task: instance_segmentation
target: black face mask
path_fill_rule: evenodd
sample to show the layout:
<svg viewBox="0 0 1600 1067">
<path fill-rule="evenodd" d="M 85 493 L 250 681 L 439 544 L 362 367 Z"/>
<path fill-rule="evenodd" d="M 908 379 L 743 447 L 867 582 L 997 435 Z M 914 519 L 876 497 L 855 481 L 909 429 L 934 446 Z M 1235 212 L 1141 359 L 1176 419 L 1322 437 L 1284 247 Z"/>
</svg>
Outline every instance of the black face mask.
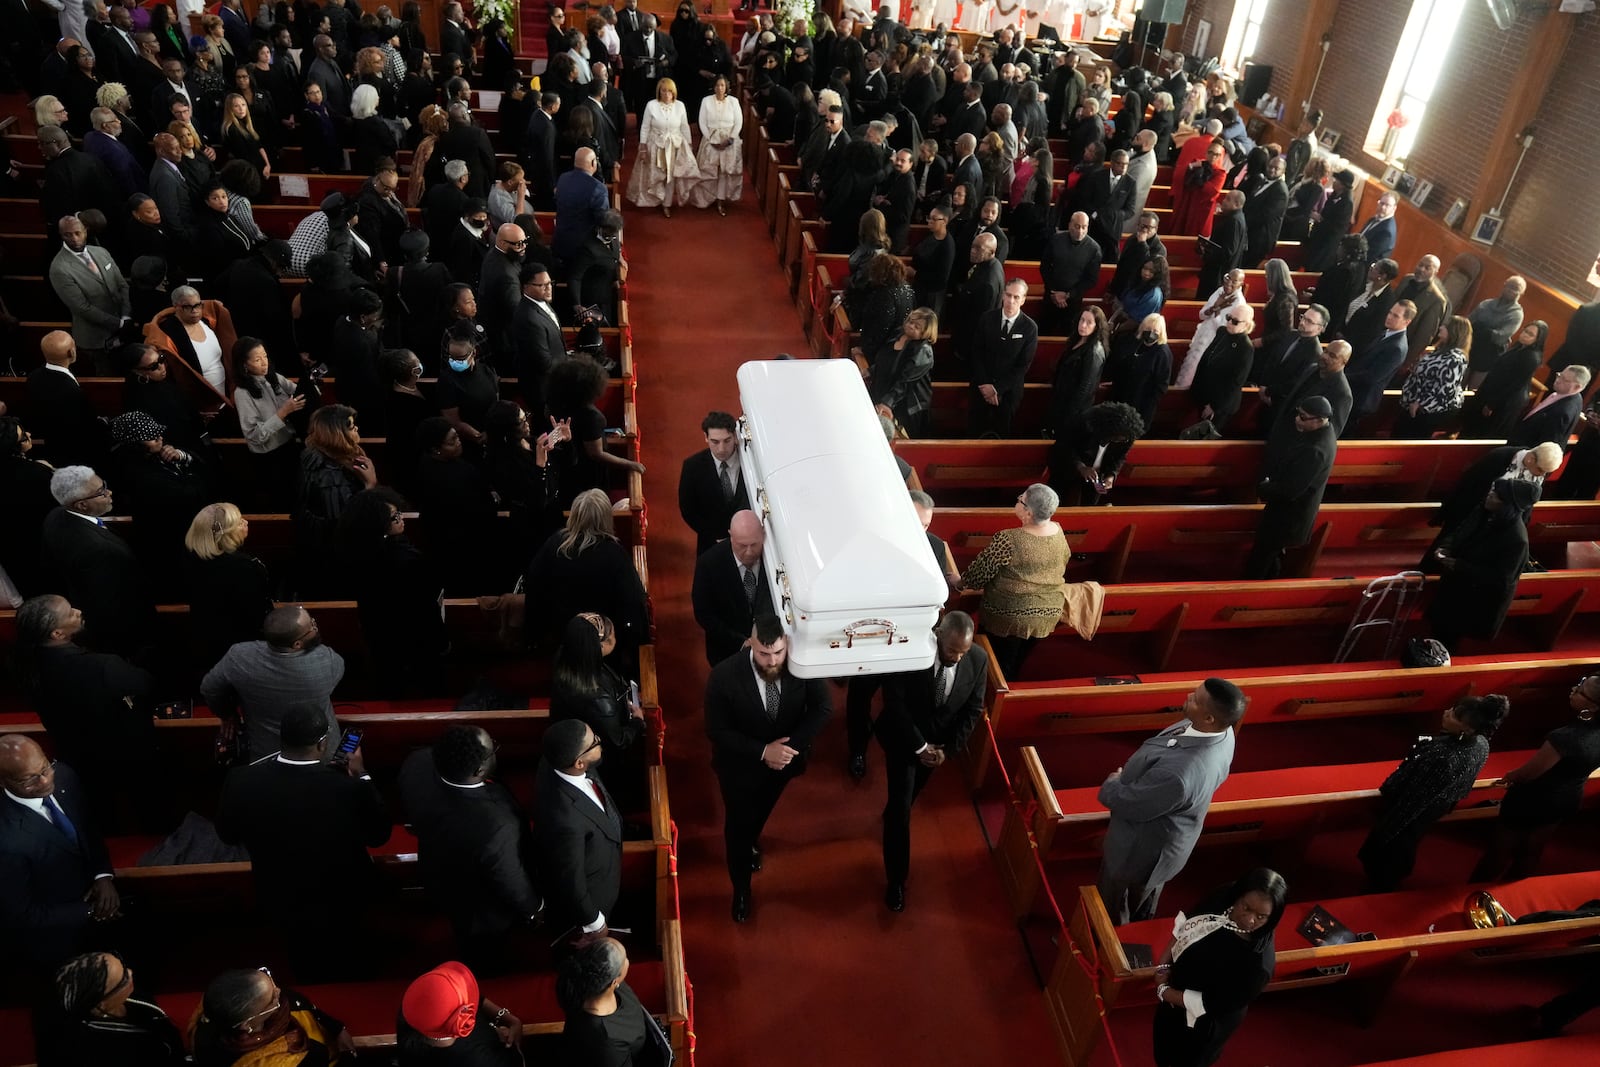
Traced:
<svg viewBox="0 0 1600 1067">
<path fill-rule="evenodd" d="M 1159 334 L 1155 331 L 1147 330 L 1141 332 L 1139 335 L 1141 342 L 1146 345 L 1153 345 L 1158 343 L 1159 339 Z"/>
<path fill-rule="evenodd" d="M 524 254 L 523 251 L 515 249 L 504 249 L 503 254 L 510 262 L 515 263 L 521 262 Z"/>
</svg>

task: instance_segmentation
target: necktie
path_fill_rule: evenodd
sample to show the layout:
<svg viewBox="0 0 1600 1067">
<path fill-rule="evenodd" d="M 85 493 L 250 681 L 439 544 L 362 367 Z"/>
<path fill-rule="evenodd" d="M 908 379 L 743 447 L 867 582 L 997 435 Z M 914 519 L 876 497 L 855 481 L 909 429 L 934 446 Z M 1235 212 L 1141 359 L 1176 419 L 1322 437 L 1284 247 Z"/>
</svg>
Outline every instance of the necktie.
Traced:
<svg viewBox="0 0 1600 1067">
<path fill-rule="evenodd" d="M 757 581 L 757 577 L 755 572 L 753 568 L 744 570 L 743 583 L 748 603 L 753 607 L 756 599 Z"/>
<path fill-rule="evenodd" d="M 99 275 L 100 271 L 91 254 L 86 251 L 79 253 L 81 259 L 89 270 L 94 274 Z"/>
<path fill-rule="evenodd" d="M 771 720 L 775 721 L 778 716 L 780 705 L 780 691 L 777 682 L 764 682 L 765 693 L 764 698 L 766 715 Z"/>
<path fill-rule="evenodd" d="M 605 799 L 597 783 L 591 779 L 586 778 L 586 782 L 593 796 L 599 803 L 603 811 L 606 808 Z"/>
<path fill-rule="evenodd" d="M 719 462 L 720 476 L 719 474 L 723 495 L 726 500 L 731 500 L 734 495 L 735 490 L 728 464 L 725 461 Z"/>
<path fill-rule="evenodd" d="M 934 700 L 934 707 L 942 707 L 945 703 L 948 692 L 948 674 L 944 665 L 936 662 L 935 668 L 936 672 L 936 678 Z"/>
<path fill-rule="evenodd" d="M 1002 331 L 1001 335 L 1002 339 L 1009 337 L 1011 332 L 1012 320 L 1010 319 L 1003 319 L 1002 324 Z"/>
<path fill-rule="evenodd" d="M 46 798 L 44 802 L 45 811 L 51 821 L 62 834 L 75 843 L 77 839 L 77 833 L 75 825 L 60 806 L 53 796 Z"/>
</svg>

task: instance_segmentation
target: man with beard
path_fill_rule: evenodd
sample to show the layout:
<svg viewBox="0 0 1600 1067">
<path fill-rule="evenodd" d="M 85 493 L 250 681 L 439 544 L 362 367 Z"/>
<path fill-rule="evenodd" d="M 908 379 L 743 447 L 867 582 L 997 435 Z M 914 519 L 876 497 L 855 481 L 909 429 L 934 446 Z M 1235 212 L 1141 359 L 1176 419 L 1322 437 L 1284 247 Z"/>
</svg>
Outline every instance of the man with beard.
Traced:
<svg viewBox="0 0 1600 1067">
<path fill-rule="evenodd" d="M 323 709 L 330 736 L 339 736 L 340 729 L 332 708 L 331 694 L 345 673 L 343 657 L 322 644 L 316 620 L 300 605 L 283 605 L 270 611 L 262 624 L 262 640 L 236 643 L 202 679 L 201 691 L 207 705 L 223 723 L 223 732 L 232 735 L 243 722 L 242 754 L 252 761 L 280 750 L 279 726 L 288 708 L 308 703 Z"/>
<path fill-rule="evenodd" d="M 706 728 L 713 747 L 713 762 L 724 804 L 724 834 L 728 869 L 733 888 L 732 917 L 738 924 L 748 921 L 751 904 L 751 874 L 764 866 L 759 837 L 788 782 L 804 772 L 811 745 L 832 712 L 827 681 L 798 679 L 787 670 L 787 639 L 778 616 L 766 614 L 755 617 L 748 646 L 719 663 L 708 678 L 705 700 Z"/>
</svg>

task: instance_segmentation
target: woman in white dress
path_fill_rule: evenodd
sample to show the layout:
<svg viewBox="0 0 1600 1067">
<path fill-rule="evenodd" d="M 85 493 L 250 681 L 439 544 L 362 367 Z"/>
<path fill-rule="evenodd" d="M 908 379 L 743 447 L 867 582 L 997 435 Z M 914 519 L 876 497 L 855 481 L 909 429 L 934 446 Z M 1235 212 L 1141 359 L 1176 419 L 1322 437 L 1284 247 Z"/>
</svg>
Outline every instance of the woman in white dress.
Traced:
<svg viewBox="0 0 1600 1067">
<path fill-rule="evenodd" d="M 713 82 L 713 94 L 702 99 L 698 124 L 702 139 L 698 154 L 700 181 L 694 188 L 692 201 L 697 207 L 708 208 L 714 203 L 720 215 L 727 216 L 726 202 L 740 199 L 742 192 L 742 109 L 737 101 L 729 95 L 729 83 L 726 76 L 718 75 Z"/>
<path fill-rule="evenodd" d="M 684 105 L 677 98 L 676 84 L 671 78 L 662 78 L 657 85 L 656 98 L 645 106 L 639 129 L 640 150 L 630 179 L 627 196 L 630 202 L 642 207 L 660 207 L 664 216 L 671 218 L 671 206 L 689 201 L 700 177 L 692 147 L 692 134 Z"/>
</svg>

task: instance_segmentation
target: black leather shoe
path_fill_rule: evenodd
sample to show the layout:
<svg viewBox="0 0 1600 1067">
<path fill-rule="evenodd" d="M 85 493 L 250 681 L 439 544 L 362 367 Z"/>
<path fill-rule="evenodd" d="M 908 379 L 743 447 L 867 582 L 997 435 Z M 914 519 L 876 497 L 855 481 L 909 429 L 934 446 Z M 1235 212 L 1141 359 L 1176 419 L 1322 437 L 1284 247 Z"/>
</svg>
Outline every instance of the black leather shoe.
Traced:
<svg viewBox="0 0 1600 1067">
<path fill-rule="evenodd" d="M 884 901 L 886 906 L 890 911 L 898 913 L 904 911 L 906 904 L 906 892 L 903 882 L 889 885 L 885 892 Z"/>
<path fill-rule="evenodd" d="M 751 897 L 749 891 L 735 891 L 731 907 L 731 915 L 734 922 L 742 924 L 748 921 L 750 913 Z"/>
<path fill-rule="evenodd" d="M 864 755 L 852 755 L 849 760 L 848 769 L 851 776 L 854 780 L 859 781 L 864 779 L 866 772 L 866 759 Z"/>
<path fill-rule="evenodd" d="M 760 872 L 763 868 L 763 853 L 759 846 L 751 846 L 750 866 L 751 872 Z"/>
</svg>

